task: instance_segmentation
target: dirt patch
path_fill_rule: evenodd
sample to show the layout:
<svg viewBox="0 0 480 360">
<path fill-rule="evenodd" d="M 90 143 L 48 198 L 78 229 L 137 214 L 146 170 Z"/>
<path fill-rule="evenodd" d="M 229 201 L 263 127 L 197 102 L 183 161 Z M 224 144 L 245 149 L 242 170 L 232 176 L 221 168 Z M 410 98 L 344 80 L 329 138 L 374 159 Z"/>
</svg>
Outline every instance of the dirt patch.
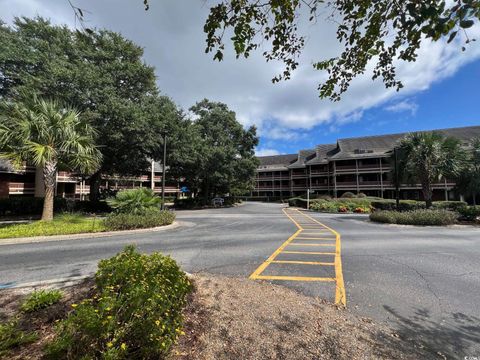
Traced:
<svg viewBox="0 0 480 360">
<path fill-rule="evenodd" d="M 436 358 L 433 354 L 429 353 L 410 342 L 403 341 L 390 329 L 380 326 L 365 318 L 360 318 L 321 300 L 304 296 L 286 288 L 265 282 L 255 282 L 247 279 L 229 278 L 214 276 L 199 275 L 194 277 L 196 285 L 196 292 L 186 310 L 186 333 L 172 353 L 172 359 L 296 359 L 421 359 Z"/>
<path fill-rule="evenodd" d="M 202 274 L 193 276 L 195 291 L 190 295 L 188 305 L 185 311 L 185 335 L 181 336 L 178 344 L 171 353 L 170 360 L 205 359 L 211 360 L 232 359 L 370 359 L 427 359 L 435 357 L 410 342 L 404 341 L 388 328 L 374 324 L 371 320 L 354 316 L 346 310 L 340 309 L 319 299 L 304 296 L 286 288 L 265 282 L 256 282 L 246 279 L 222 277 Z M 87 280 L 80 284 L 64 288 L 65 295 L 61 302 L 26 318 L 20 315 L 21 328 L 28 331 L 36 331 L 39 335 L 39 341 L 14 350 L 8 359 L 41 359 L 43 346 L 53 338 L 55 321 L 64 318 L 71 309 L 71 305 L 92 294 L 93 280 Z M 0 320 L 4 321 L 18 313 L 18 308 L 27 291 L 23 289 L 0 290 Z"/>
</svg>

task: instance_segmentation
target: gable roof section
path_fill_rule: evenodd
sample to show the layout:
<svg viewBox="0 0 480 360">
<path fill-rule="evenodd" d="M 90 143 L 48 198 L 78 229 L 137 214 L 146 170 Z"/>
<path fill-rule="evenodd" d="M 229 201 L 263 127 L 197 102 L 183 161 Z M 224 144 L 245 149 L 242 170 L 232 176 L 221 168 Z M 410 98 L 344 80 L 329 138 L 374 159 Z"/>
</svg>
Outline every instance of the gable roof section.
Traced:
<svg viewBox="0 0 480 360">
<path fill-rule="evenodd" d="M 350 159 L 370 157 L 387 156 L 390 151 L 407 135 L 412 132 L 406 132 L 404 133 L 392 134 L 373 136 L 339 139 L 338 141 L 339 151 L 330 157 L 332 160 L 341 159 Z M 480 126 L 473 126 L 469 127 L 455 128 L 424 131 L 420 132 L 428 132 L 432 131 L 441 133 L 447 136 L 455 137 L 462 141 L 467 141 L 475 137 L 480 137 Z"/>
<path fill-rule="evenodd" d="M 287 170 L 287 166 L 298 159 L 298 154 L 287 154 L 285 155 L 262 156 L 256 157 L 259 161 L 258 169 L 283 169 Z"/>
<path fill-rule="evenodd" d="M 287 167 L 291 169 L 298 168 L 305 168 L 306 166 L 306 162 L 311 159 L 315 157 L 316 151 L 313 149 L 307 149 L 305 150 L 300 150 L 297 157 L 297 158 L 298 159 Z"/>
<path fill-rule="evenodd" d="M 324 144 L 320 145 L 317 145 L 316 149 L 315 150 L 315 156 L 310 159 L 306 162 L 307 165 L 324 164 L 328 164 L 328 158 L 332 156 L 337 150 L 337 144 Z"/>
</svg>

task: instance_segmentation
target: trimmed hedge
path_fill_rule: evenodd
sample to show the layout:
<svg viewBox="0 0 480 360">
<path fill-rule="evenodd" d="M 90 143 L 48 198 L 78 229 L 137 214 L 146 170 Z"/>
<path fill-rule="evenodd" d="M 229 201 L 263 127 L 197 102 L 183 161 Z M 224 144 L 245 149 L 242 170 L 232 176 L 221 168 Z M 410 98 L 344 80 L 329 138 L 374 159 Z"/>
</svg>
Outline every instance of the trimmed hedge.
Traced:
<svg viewBox="0 0 480 360">
<path fill-rule="evenodd" d="M 164 359 L 181 334 L 183 321 L 182 311 L 187 302 L 187 297 L 193 287 L 186 275 L 172 258 L 156 253 L 148 255 L 138 253 L 133 246 L 128 246 L 124 251 L 109 259 L 100 261 L 95 277 L 96 287 L 94 295 L 78 304 L 71 304 L 74 310 L 56 326 L 56 337 L 46 348 L 48 359 Z"/>
<path fill-rule="evenodd" d="M 425 209 L 426 206 L 424 201 L 408 200 L 400 200 L 399 207 L 400 208 L 396 209 L 396 200 L 386 199 L 379 201 L 372 201 L 371 206 L 377 210 L 388 210 L 409 211 L 421 209 Z M 432 209 L 457 211 L 459 209 L 466 206 L 468 203 L 461 201 L 436 201 L 432 203 Z"/>
<path fill-rule="evenodd" d="M 354 193 L 350 192 L 348 192 L 348 191 L 344 193 L 339 197 L 344 198 L 350 198 L 348 199 L 356 198 L 356 195 Z"/>
<path fill-rule="evenodd" d="M 162 211 L 158 210 L 149 210 L 141 214 L 112 213 L 107 216 L 104 222 L 106 230 L 112 231 L 123 230 L 127 230 L 158 227 L 171 224 L 175 219 L 175 213 L 167 210 Z"/>
<path fill-rule="evenodd" d="M 336 213 L 338 212 L 343 213 L 351 212 L 360 213 L 369 213 L 371 210 L 368 200 L 358 199 L 338 199 L 336 200 L 316 200 L 312 201 L 310 205 L 310 209 L 314 211 Z"/>
<path fill-rule="evenodd" d="M 463 219 L 470 221 L 474 221 L 478 218 L 480 217 L 480 206 L 465 206 L 463 207 L 462 207 L 457 210 Z"/>
<path fill-rule="evenodd" d="M 12 216 L 35 215 L 39 215 L 42 213 L 44 200 L 43 198 L 27 197 L 20 197 L 12 196 L 14 197 L 0 199 L 0 216 Z M 54 212 L 72 212 L 95 213 L 107 213 L 112 211 L 112 210 L 105 201 L 92 202 L 90 201 L 81 201 L 63 198 L 54 198 Z"/>
<path fill-rule="evenodd" d="M 404 211 L 403 212 L 397 211 L 376 211 L 370 215 L 370 220 L 372 221 L 384 223 L 408 225 L 447 225 L 454 224 L 457 219 L 457 214 L 448 210 L 422 209 L 416 209 L 418 210 Z"/>
</svg>

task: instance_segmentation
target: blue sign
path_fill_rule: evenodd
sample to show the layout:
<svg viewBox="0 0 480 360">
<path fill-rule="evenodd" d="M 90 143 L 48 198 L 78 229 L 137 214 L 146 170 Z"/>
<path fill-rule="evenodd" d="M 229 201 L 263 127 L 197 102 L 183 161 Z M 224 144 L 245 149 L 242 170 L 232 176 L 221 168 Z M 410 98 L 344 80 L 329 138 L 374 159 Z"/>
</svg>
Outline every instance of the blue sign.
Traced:
<svg viewBox="0 0 480 360">
<path fill-rule="evenodd" d="M 180 188 L 180 192 L 182 193 L 186 193 L 190 191 L 189 190 L 188 187 L 184 186 Z"/>
</svg>

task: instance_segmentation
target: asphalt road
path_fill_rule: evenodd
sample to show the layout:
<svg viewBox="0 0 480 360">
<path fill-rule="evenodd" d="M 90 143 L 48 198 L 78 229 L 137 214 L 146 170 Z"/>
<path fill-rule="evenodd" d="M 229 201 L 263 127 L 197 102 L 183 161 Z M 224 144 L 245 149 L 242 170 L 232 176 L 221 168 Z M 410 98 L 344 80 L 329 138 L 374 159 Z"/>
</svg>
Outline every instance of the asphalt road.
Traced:
<svg viewBox="0 0 480 360">
<path fill-rule="evenodd" d="M 414 227 L 371 224 L 366 216 L 307 213 L 312 217 L 340 233 L 341 241 L 343 273 L 348 308 L 355 313 L 388 323 L 403 337 L 409 338 L 449 357 L 480 356 L 480 228 L 464 227 L 445 228 L 435 227 Z M 80 277 L 94 273 L 98 260 L 114 255 L 128 244 L 135 244 L 144 252 L 160 251 L 173 256 L 187 272 L 204 272 L 248 277 L 298 229 L 281 210 L 281 204 L 250 203 L 236 208 L 178 212 L 177 218 L 183 225 L 169 231 L 88 239 L 12 245 L 0 245 L 0 287 L 10 287 L 32 282 Z M 297 264 L 270 264 L 264 275 L 287 275 L 307 277 L 333 277 L 332 267 Z M 293 288 L 307 295 L 318 296 L 334 302 L 335 287 L 332 283 L 304 281 L 273 281 L 279 284 Z M 327 261 L 325 255 L 305 254 L 282 254 L 280 259 L 310 261 Z M 298 246 L 298 250 L 312 250 L 312 247 Z"/>
</svg>

